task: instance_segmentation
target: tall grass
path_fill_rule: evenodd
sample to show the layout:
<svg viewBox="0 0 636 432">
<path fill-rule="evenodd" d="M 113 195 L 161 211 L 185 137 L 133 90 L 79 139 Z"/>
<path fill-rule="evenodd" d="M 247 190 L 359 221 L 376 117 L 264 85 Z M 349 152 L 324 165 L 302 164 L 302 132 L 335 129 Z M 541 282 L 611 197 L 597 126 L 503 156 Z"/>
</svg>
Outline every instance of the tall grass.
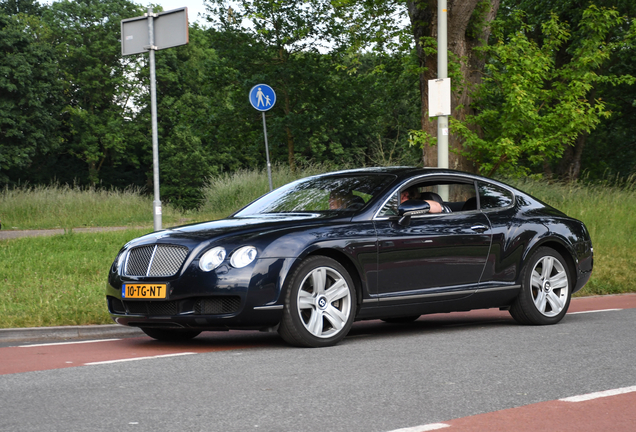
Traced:
<svg viewBox="0 0 636 432">
<path fill-rule="evenodd" d="M 61 228 L 67 230 L 83 227 L 128 226 L 153 226 L 152 197 L 145 195 L 137 188 L 129 188 L 122 191 L 54 184 L 47 186 L 40 186 L 13 188 L 6 187 L 0 191 L 0 217 L 3 229 L 17 230 Z M 162 219 L 165 227 L 226 217 L 245 205 L 269 191 L 267 172 L 263 170 L 241 170 L 233 173 L 223 174 L 210 179 L 204 190 L 205 201 L 199 210 L 185 212 L 166 204 L 162 206 Z M 297 179 L 329 171 L 330 165 L 308 165 L 293 171 L 286 166 L 276 165 L 271 168 L 274 189 Z"/>
<path fill-rule="evenodd" d="M 0 191 L 0 218 L 4 229 L 49 229 L 56 228 L 69 229 L 81 227 L 114 226 L 153 226 L 152 198 L 143 195 L 139 189 L 129 188 L 123 191 L 98 189 L 75 186 L 53 184 L 48 186 L 40 186 L 13 188 L 6 187 Z M 168 222 L 177 222 L 185 216 L 169 206 L 163 212 L 164 219 Z"/>
</svg>

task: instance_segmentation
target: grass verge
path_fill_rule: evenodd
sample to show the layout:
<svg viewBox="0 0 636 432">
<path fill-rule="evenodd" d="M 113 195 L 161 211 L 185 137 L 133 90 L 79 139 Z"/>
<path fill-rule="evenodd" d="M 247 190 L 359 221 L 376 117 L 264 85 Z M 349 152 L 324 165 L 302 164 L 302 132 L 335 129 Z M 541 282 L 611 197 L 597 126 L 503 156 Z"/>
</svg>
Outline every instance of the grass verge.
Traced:
<svg viewBox="0 0 636 432">
<path fill-rule="evenodd" d="M 110 266 L 118 251 L 126 242 L 147 232 L 149 230 L 132 229 L 123 231 L 96 233 L 72 233 L 47 237 L 34 237 L 0 241 L 0 328 L 10 328 L 113 323 L 107 312 L 104 291 Z"/>
</svg>

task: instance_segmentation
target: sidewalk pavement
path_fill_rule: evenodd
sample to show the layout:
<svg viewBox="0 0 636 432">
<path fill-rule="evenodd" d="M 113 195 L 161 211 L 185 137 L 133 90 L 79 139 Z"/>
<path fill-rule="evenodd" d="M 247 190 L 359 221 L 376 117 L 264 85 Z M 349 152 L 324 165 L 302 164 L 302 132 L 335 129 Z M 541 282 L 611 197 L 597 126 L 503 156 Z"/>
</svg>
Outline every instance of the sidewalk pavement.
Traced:
<svg viewBox="0 0 636 432">
<path fill-rule="evenodd" d="M 0 230 L 0 240 L 14 239 L 16 238 L 45 236 L 60 235 L 65 233 L 65 229 L 42 229 L 40 230 Z M 122 226 L 118 227 L 96 227 L 74 228 L 73 227 L 72 232 L 80 233 L 89 232 L 119 231 L 129 229 L 145 229 L 152 230 L 152 227 L 146 227 L 138 226 L 134 227 Z"/>
<path fill-rule="evenodd" d="M 140 328 L 130 327 L 114 324 L 110 325 L 99 325 L 65 326 L 29 328 L 0 329 L 0 344 L 18 342 L 53 341 L 59 341 L 73 339 L 91 339 L 112 338 L 138 336 L 144 335 Z"/>
</svg>

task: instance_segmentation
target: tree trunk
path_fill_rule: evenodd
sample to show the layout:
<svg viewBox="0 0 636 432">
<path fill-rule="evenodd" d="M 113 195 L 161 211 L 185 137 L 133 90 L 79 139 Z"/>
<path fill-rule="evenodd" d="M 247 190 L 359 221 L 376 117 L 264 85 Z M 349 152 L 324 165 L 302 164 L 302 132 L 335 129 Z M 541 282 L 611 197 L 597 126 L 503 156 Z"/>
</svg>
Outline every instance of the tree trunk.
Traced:
<svg viewBox="0 0 636 432">
<path fill-rule="evenodd" d="M 287 127 L 286 125 L 286 129 L 288 148 L 288 161 L 290 168 L 292 172 L 295 172 L 296 170 L 294 151 L 294 141 L 293 136 L 291 130 L 288 125 Z"/>
<path fill-rule="evenodd" d="M 577 138 L 573 146 L 567 145 L 559 162 L 557 170 L 559 178 L 570 181 L 576 180 L 580 177 L 581 169 L 581 159 L 588 135 L 588 133 L 582 133 Z"/>
<path fill-rule="evenodd" d="M 564 151 L 562 157 L 559 162 L 557 169 L 558 176 L 562 179 L 570 181 L 576 180 L 580 177 L 581 169 L 581 160 L 586 141 L 589 133 L 583 131 L 576 139 L 573 145 L 564 145 Z M 593 105 L 596 95 L 596 89 L 592 89 L 588 97 L 588 101 Z"/>
<path fill-rule="evenodd" d="M 286 129 L 288 152 L 288 160 L 289 166 L 292 172 L 296 171 L 295 161 L 294 146 L 294 138 L 289 125 L 286 125 Z M 290 98 L 288 92 L 283 88 L 284 100 L 284 104 L 283 108 L 286 118 L 288 118 L 291 111 L 290 102 Z"/>
<path fill-rule="evenodd" d="M 421 71 L 419 81 L 421 100 L 421 126 L 422 130 L 432 137 L 437 137 L 437 126 L 436 121 L 430 121 L 428 114 L 428 80 L 433 79 L 437 76 L 437 57 L 434 55 L 427 55 L 424 51 L 422 38 L 433 35 L 437 35 L 437 15 L 436 0 L 424 0 L 416 1 L 409 1 L 407 5 L 420 68 Z M 423 149 L 423 166 L 433 167 L 437 166 L 437 147 L 429 144 L 431 143 L 425 143 Z"/>
<path fill-rule="evenodd" d="M 478 8 L 482 0 L 447 0 L 448 48 L 455 58 L 460 59 L 460 69 L 464 83 L 453 82 L 454 91 L 451 98 L 452 116 L 456 119 L 462 121 L 474 111 L 470 106 L 472 102 L 471 91 L 480 82 L 485 60 L 473 49 L 486 43 L 490 33 L 489 23 L 494 19 L 501 0 L 490 0 L 490 8 L 485 10 Z M 408 2 L 408 8 L 412 30 L 416 45 L 418 57 L 422 71 L 420 75 L 420 85 L 422 112 L 422 130 L 433 136 L 437 136 L 437 124 L 428 118 L 428 80 L 437 78 L 437 60 L 436 53 L 427 55 L 422 48 L 422 36 L 437 39 L 437 0 L 414 0 Z M 449 138 L 449 168 L 472 172 L 477 172 L 477 167 L 462 155 L 462 143 L 458 137 L 451 134 Z M 437 166 L 437 148 L 425 144 L 423 151 L 424 166 Z M 465 85 L 463 90 L 460 84 Z"/>
</svg>

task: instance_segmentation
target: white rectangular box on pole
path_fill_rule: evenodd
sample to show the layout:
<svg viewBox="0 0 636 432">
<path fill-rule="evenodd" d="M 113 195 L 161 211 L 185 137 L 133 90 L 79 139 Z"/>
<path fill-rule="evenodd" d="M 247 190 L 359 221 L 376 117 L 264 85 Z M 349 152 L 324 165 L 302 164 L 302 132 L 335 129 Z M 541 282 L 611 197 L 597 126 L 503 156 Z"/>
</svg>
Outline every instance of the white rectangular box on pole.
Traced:
<svg viewBox="0 0 636 432">
<path fill-rule="evenodd" d="M 451 115 L 451 78 L 445 78 L 443 79 L 428 80 L 428 95 L 429 117 L 447 116 Z"/>
</svg>

